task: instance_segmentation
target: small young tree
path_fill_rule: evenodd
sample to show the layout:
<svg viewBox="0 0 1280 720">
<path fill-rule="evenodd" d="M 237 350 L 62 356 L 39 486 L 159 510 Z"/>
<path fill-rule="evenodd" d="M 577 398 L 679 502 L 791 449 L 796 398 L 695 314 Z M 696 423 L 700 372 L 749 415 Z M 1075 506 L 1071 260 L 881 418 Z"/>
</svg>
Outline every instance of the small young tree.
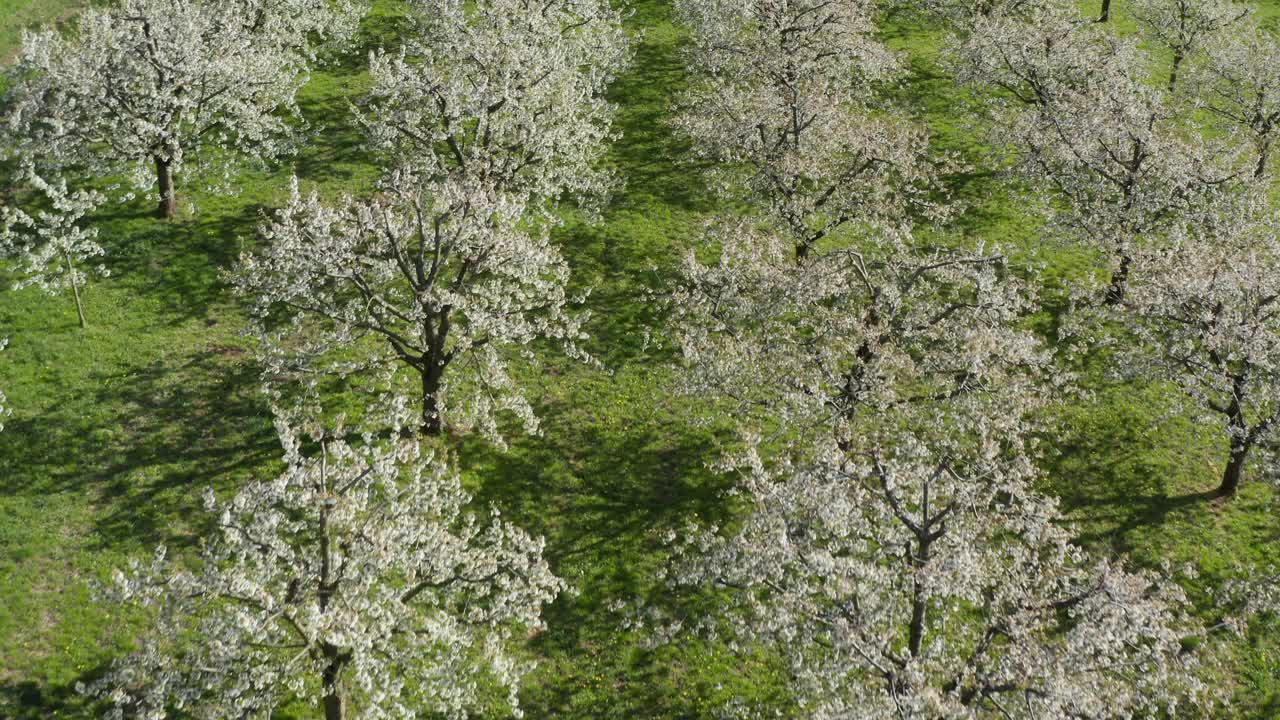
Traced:
<svg viewBox="0 0 1280 720">
<path fill-rule="evenodd" d="M 1147 252 L 1142 259 L 1145 271 L 1125 302 L 1141 345 L 1127 349 L 1130 360 L 1177 384 L 1193 402 L 1197 414 L 1206 425 L 1221 427 L 1230 447 L 1217 494 L 1228 497 L 1237 491 L 1250 456 L 1272 438 L 1280 417 L 1280 225 L 1265 207 L 1265 199 L 1251 196 L 1237 199 L 1214 213 L 1180 224 L 1165 247 Z M 1142 352 L 1149 347 L 1157 352 L 1151 357 Z"/>
<path fill-rule="evenodd" d="M 30 185 L 44 196 L 46 207 L 28 212 L 16 206 L 0 208 L 0 256 L 11 256 L 15 261 L 14 271 L 20 276 L 14 287 L 20 288 L 35 286 L 51 295 L 71 289 L 74 298 L 80 328 L 87 325 L 80 291 L 89 276 L 83 266 L 94 258 L 102 256 L 105 250 L 96 242 L 97 228 L 81 227 L 84 215 L 93 211 L 103 202 L 102 194 L 92 190 L 69 191 L 65 179 L 49 182 L 39 176 L 30 166 L 22 172 Z M 109 274 L 104 266 L 90 266 L 88 271 L 101 276 Z"/>
<path fill-rule="evenodd" d="M 1131 12 L 1143 27 L 1145 34 L 1169 50 L 1171 54 L 1168 88 L 1171 92 L 1176 88 L 1179 70 L 1184 61 L 1203 50 L 1206 45 L 1249 14 L 1249 8 L 1229 0 L 1137 0 L 1131 4 Z"/>
<path fill-rule="evenodd" d="M 667 578 L 672 589 L 714 589 L 718 611 L 699 624 L 749 651 L 764 644 L 788 660 L 789 686 L 803 716 L 823 720 L 849 718 L 924 720 L 930 718 L 1123 718 L 1171 715 L 1202 696 L 1193 658 L 1184 654 L 1180 639 L 1197 632 L 1181 590 L 1152 574 L 1127 572 L 1116 563 L 1094 560 L 1072 542 L 1054 501 L 1032 489 L 1036 472 L 1014 428 L 1020 420 L 979 414 L 958 433 L 937 424 L 900 428 L 879 443 L 840 447 L 830 442 L 791 460 L 766 463 L 753 451 L 746 456 L 736 490 L 749 509 L 733 529 L 693 528 L 680 536 L 677 559 Z"/>
<path fill-rule="evenodd" d="M 513 410 L 531 433 L 538 427 L 531 408 L 508 372 L 510 354 L 526 353 L 528 344 L 539 339 L 560 340 L 572 356 L 584 357 L 573 344 L 582 337 L 582 316 L 570 313 L 566 289 L 568 267 L 548 237 L 548 227 L 526 223 L 526 205 L 466 177 L 426 186 L 405 169 L 391 174 L 383 192 L 367 203 L 346 198 L 335 205 L 323 204 L 316 194 L 302 195 L 295 180 L 290 203 L 261 229 L 267 243 L 259 255 L 245 254 L 233 281 L 240 292 L 251 297 L 270 376 L 285 379 L 322 372 L 345 376 L 381 369 L 392 390 L 402 369 L 416 376 L 423 434 L 439 435 L 446 421 L 477 426 L 497 441 L 496 411 Z M 283 316 L 291 320 L 277 330 L 270 320 Z"/>
<path fill-rule="evenodd" d="M 607 85 L 628 57 L 620 16 L 606 0 L 414 0 L 410 3 L 416 27 L 398 53 L 375 52 L 369 57 L 373 85 L 359 116 L 374 147 L 384 152 L 391 166 L 405 162 L 422 182 L 486 188 L 485 192 L 501 193 L 532 211 L 545 211 L 565 194 L 586 202 L 604 197 L 611 180 L 599 163 L 610 138 L 613 109 L 604 96 Z"/>
<path fill-rule="evenodd" d="M 126 174 L 137 189 L 156 187 L 161 217 L 173 217 L 177 209 L 175 178 L 199 169 L 218 168 L 229 174 L 234 159 L 272 159 L 287 149 L 292 127 L 286 115 L 297 112 L 293 97 L 306 78 L 304 58 L 280 42 L 266 42 L 242 23 L 228 22 L 229 6 L 214 0 L 125 0 L 116 6 L 87 8 L 79 17 L 76 33 L 67 37 L 52 29 L 24 35 L 22 51 L 11 73 L 5 124 L 21 155 L 54 166 L 84 166 L 98 174 Z"/>
<path fill-rule="evenodd" d="M 1197 103 L 1211 114 L 1226 131 L 1246 134 L 1254 146 L 1256 154 L 1252 168 L 1254 178 L 1260 180 L 1267 178 L 1268 161 L 1273 152 L 1277 130 L 1280 125 L 1280 42 L 1270 33 L 1251 25 L 1222 35 L 1208 46 L 1200 61 L 1191 65 L 1189 76 L 1190 93 Z"/>
<path fill-rule="evenodd" d="M 540 612 L 563 588 L 542 557 L 544 543 L 492 515 L 487 525 L 462 509 L 469 501 L 453 469 L 408 439 L 380 445 L 367 436 L 359 447 L 346 444 L 341 427 L 331 432 L 308 426 L 301 431 L 278 419 L 287 468 L 275 480 L 250 482 L 225 503 L 206 492 L 205 504 L 216 520 L 217 531 L 202 544 L 199 563 L 190 567 L 169 560 L 161 547 L 152 561 L 115 574 L 108 597 L 146 609 L 152 616 L 135 652 L 115 661 L 107 675 L 83 690 L 109 703 L 107 717 L 161 720 L 176 712 L 201 719 L 269 717 L 274 709 L 296 702 L 320 707 L 326 720 L 412 718 L 428 713 L 461 718 L 486 699 L 486 685 L 504 689 L 514 710 L 520 678 L 529 667 L 512 654 L 513 631 L 540 628 Z"/>
<path fill-rule="evenodd" d="M 897 68 L 896 59 L 876 40 L 875 5 L 861 0 L 803 0 L 788 2 L 739 2 L 727 0 L 681 0 L 676 7 L 694 38 L 686 59 L 692 82 L 680 100 L 676 124 L 692 139 L 696 153 L 714 162 L 713 180 L 729 197 L 745 201 L 764 211 L 769 222 L 793 239 L 796 259 L 803 262 L 819 241 L 851 223 L 875 224 L 900 230 L 908 225 L 908 210 L 929 206 L 924 197 L 934 187 L 925 134 L 886 114 L 872 98 L 871 84 L 889 77 Z"/>
</svg>

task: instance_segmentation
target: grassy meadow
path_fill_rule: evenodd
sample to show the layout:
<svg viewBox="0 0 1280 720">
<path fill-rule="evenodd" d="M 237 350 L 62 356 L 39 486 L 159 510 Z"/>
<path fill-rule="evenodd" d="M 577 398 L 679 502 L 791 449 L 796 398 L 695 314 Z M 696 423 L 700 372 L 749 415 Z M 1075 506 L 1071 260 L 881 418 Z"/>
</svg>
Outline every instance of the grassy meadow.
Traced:
<svg viewBox="0 0 1280 720">
<path fill-rule="evenodd" d="M 92 281 L 84 295 L 89 328 L 78 329 L 73 299 L 10 289 L 13 280 L 0 268 L 0 336 L 10 340 L 0 357 L 0 385 L 12 410 L 0 435 L 0 718 L 92 717 L 73 686 L 100 673 L 146 618 L 93 602 L 93 585 L 132 557 L 149 554 L 157 544 L 188 551 L 206 527 L 198 498 L 206 486 L 225 494 L 250 477 L 268 477 L 279 469 L 280 452 L 244 328 L 246 314 L 222 275 L 254 241 L 258 219 L 285 200 L 290 173 L 330 194 L 365 192 L 376 173 L 347 112 L 368 81 L 362 62 L 367 48 L 394 43 L 399 19 L 394 0 L 380 0 L 362 28 L 361 48 L 316 70 L 299 99 L 314 136 L 291 163 L 269 171 L 245 170 L 234 196 L 213 195 L 194 185 L 179 189 L 199 210 L 165 224 L 145 198 L 109 207 L 96 218 L 111 277 Z M 590 287 L 590 350 L 601 364 L 579 364 L 548 353 L 541 369 L 525 373 L 544 431 L 500 451 L 477 439 L 459 439 L 466 480 L 480 504 L 490 504 L 533 533 L 545 535 L 552 567 L 575 588 L 547 610 L 548 630 L 528 640 L 526 652 L 540 662 L 521 695 L 526 718 L 542 719 L 713 718 L 724 700 L 739 696 L 785 706 L 767 657 L 741 658 L 723 647 L 695 642 L 650 649 L 643 634 L 624 630 L 614 600 L 663 599 L 653 575 L 662 562 L 659 531 L 691 519 L 730 516 L 731 507 L 721 494 L 729 482 L 707 468 L 732 437 L 726 423 L 702 422 L 708 408 L 670 392 L 677 361 L 668 348 L 645 344 L 646 330 L 661 326 L 661 310 L 649 299 L 716 205 L 686 145 L 666 124 L 670 104 L 686 79 L 678 54 L 683 38 L 666 0 L 636 0 L 629 24 L 638 36 L 634 64 L 612 89 L 621 136 L 609 158 L 624 183 L 596 225 L 571 217 L 557 233 L 579 288 Z M 1078 368 L 1087 394 L 1056 399 L 1044 460 L 1046 481 L 1078 524 L 1081 541 L 1100 552 L 1124 554 L 1140 565 L 1197 566 L 1200 576 L 1187 586 L 1212 621 L 1207 595 L 1242 563 L 1267 564 L 1280 546 L 1274 490 L 1252 476 L 1230 504 L 1209 502 L 1226 448 L 1176 412 L 1168 387 L 1115 380 L 1106 374 L 1106 358 L 1085 358 Z M 980 168 L 983 149 L 965 117 L 966 98 L 938 66 L 941 31 L 892 13 L 882 29 L 889 44 L 907 55 L 910 71 L 897 99 L 931 129 L 936 145 Z M 950 177 L 952 193 L 969 208 L 956 229 L 987 238 L 1044 267 L 1046 311 L 1034 321 L 1050 335 L 1062 280 L 1083 270 L 1071 249 L 1041 246 L 1036 226 L 992 174 L 976 170 Z M 1229 640 L 1234 718 L 1280 718 L 1280 625 L 1258 624 L 1244 640 Z M 23 26 L 67 17 L 76 0 L 0 0 L 0 58 L 10 58 Z M 1280 0 L 1259 6 L 1273 22 L 1280 13 Z M 295 708 L 281 717 L 313 718 L 313 708 Z"/>
</svg>

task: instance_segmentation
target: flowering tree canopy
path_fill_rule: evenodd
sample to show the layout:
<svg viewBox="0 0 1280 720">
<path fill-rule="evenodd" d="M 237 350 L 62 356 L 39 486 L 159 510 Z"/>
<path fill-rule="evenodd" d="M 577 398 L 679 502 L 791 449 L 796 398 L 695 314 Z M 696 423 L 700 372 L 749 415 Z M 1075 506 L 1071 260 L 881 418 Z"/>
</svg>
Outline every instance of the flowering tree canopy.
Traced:
<svg viewBox="0 0 1280 720">
<path fill-rule="evenodd" d="M 1043 0 L 909 0 L 909 7 L 918 8 L 938 17 L 948 23 L 954 31 L 964 35 L 973 30 L 977 21 L 1002 16 L 1015 16 L 1026 13 L 1034 13 L 1044 9 L 1047 3 Z"/>
<path fill-rule="evenodd" d="M 438 435 L 446 420 L 464 426 L 477 425 L 488 436 L 497 440 L 496 411 L 513 410 L 531 432 L 538 427 L 531 408 L 508 372 L 508 358 L 541 337 L 559 340 L 575 356 L 584 316 L 571 313 L 565 287 L 569 273 L 559 252 L 549 241 L 547 227 L 525 223 L 525 206 L 511 197 L 464 181 L 439 182 L 427 193 L 419 180 L 402 171 L 392 174 L 385 191 L 370 201 L 343 200 L 333 206 L 300 191 L 295 180 L 291 202 L 261 229 L 266 243 L 260 254 L 243 256 L 234 281 L 241 292 L 253 297 L 269 375 L 279 378 L 304 378 L 317 371 L 342 375 L 379 371 L 392 391 L 402 369 L 416 375 L 415 391 L 421 403 L 421 432 Z M 292 320 L 279 327 L 269 321 L 281 315 Z"/>
<path fill-rule="evenodd" d="M 747 516 L 731 529 L 696 528 L 683 535 L 668 582 L 676 590 L 690 586 L 718 588 L 721 610 L 704 624 L 750 647 L 758 642 L 777 649 L 787 658 L 792 690 L 805 716 L 823 720 L 843 718 L 1122 718 L 1168 713 L 1204 695 L 1179 641 L 1195 631 L 1181 590 L 1152 574 L 1128 572 L 1114 562 L 1094 560 L 1071 542 L 1053 500 L 1031 489 L 1035 471 L 1018 438 L 1000 422 L 970 424 L 968 438 L 939 454 L 945 446 L 899 434 L 892 444 L 837 447 L 833 442 L 808 451 L 803 459 L 766 463 L 752 450 L 743 460 L 738 490 L 747 504 Z"/>
<path fill-rule="evenodd" d="M 1248 15 L 1249 9 L 1231 0 L 1138 0 L 1132 3 L 1132 13 L 1143 26 L 1144 34 L 1169 50 L 1171 55 L 1168 88 L 1176 89 L 1179 70 L 1184 61 L 1198 53 L 1228 28 Z"/>
<path fill-rule="evenodd" d="M 4 124 L 25 157 L 57 166 L 85 166 L 93 173 L 126 175 L 137 189 L 157 188 L 161 216 L 172 217 L 177 208 L 173 177 L 215 167 L 229 174 L 234 159 L 273 159 L 288 148 L 292 130 L 287 115 L 296 113 L 294 94 L 306 79 L 305 59 L 282 43 L 266 42 L 242 23 L 228 22 L 228 5 L 212 0 L 125 0 L 116 6 L 87 8 L 79 17 L 76 33 L 67 37 L 51 29 L 24 35 L 22 51 L 12 72 Z"/>
<path fill-rule="evenodd" d="M 486 524 L 462 509 L 469 501 L 452 469 L 407 438 L 380 444 L 367 435 L 358 447 L 342 440 L 343 430 L 296 429 L 283 419 L 276 422 L 285 451 L 286 470 L 274 480 L 249 482 L 225 503 L 205 495 L 218 530 L 202 544 L 200 562 L 189 569 L 168 559 L 162 547 L 151 561 L 116 574 L 108 592 L 116 600 L 146 607 L 154 616 L 136 651 L 116 661 L 103 678 L 84 690 L 108 701 L 110 717 L 168 718 L 173 711 L 209 719 L 269 716 L 272 710 L 295 701 L 321 706 L 327 720 L 347 718 L 418 718 L 423 709 L 462 718 L 482 700 L 487 687 L 505 688 L 515 709 L 517 684 L 528 667 L 510 652 L 514 630 L 539 628 L 541 609 L 563 589 L 542 558 L 543 543 L 493 515 Z"/>
<path fill-rule="evenodd" d="M 314 60 L 319 51 L 344 48 L 356 35 L 360 21 L 368 12 L 370 0 L 218 0 L 226 4 L 226 12 L 243 19 L 247 28 L 264 41 L 272 42 L 288 50 L 299 52 Z"/>
<path fill-rule="evenodd" d="M 688 385 L 693 391 L 735 398 L 740 408 L 769 423 L 802 427 L 835 415 L 849 429 L 862 408 L 889 408 L 919 398 L 991 387 L 1001 365 L 1035 361 L 1032 346 L 1004 331 L 1025 305 L 1000 256 L 968 241 L 928 240 L 912 231 L 912 210 L 939 218 L 943 212 L 924 198 L 934 182 L 925 139 L 882 111 L 872 111 L 873 84 L 893 73 L 895 61 L 874 38 L 874 8 L 859 2 L 722 3 L 711 0 L 686 0 L 679 7 L 695 38 L 687 59 L 694 79 L 678 122 L 724 172 L 725 188 L 765 211 L 763 221 L 721 218 L 710 225 L 703 245 L 719 258 L 706 264 L 703 252 L 690 252 L 680 270 L 673 302 L 675 338 L 689 364 Z"/>
<path fill-rule="evenodd" d="M 599 162 L 610 134 L 612 110 L 602 93 L 627 54 L 620 17 L 604 0 L 537 2 L 526 0 L 422 0 L 413 4 L 416 29 L 398 54 L 374 53 L 370 61 L 374 85 L 359 116 L 371 142 L 387 159 L 381 194 L 367 202 L 344 200 L 335 208 L 295 191 L 289 206 L 263 229 L 268 244 L 260 256 L 245 256 L 236 285 L 255 299 L 259 318 L 281 310 L 295 321 L 286 330 L 261 333 L 275 375 L 320 370 L 349 375 L 367 367 L 384 367 L 391 382 L 397 368 L 410 368 L 419 379 L 423 434 L 439 434 L 446 422 L 476 426 L 497 440 L 496 411 L 514 410 L 529 432 L 538 428 L 532 410 L 508 373 L 508 356 L 545 337 L 562 341 L 572 356 L 583 357 L 576 347 L 583 319 L 567 312 L 567 266 L 548 237 L 558 219 L 553 210 L 562 196 L 599 201 L 610 182 Z"/>
<path fill-rule="evenodd" d="M 1193 402 L 1194 413 L 1208 425 L 1221 427 L 1229 442 L 1228 458 L 1218 493 L 1229 496 L 1237 490 L 1247 461 L 1254 449 L 1268 446 L 1280 417 L 1280 225 L 1258 193 L 1236 198 L 1206 215 L 1178 225 L 1165 246 L 1148 250 L 1140 258 L 1145 271 L 1126 300 L 1125 315 L 1138 341 L 1122 353 L 1159 377 L 1175 381 Z"/>
<path fill-rule="evenodd" d="M 373 146 L 383 151 L 391 164 L 406 163 L 421 182 L 478 188 L 481 193 L 511 194 L 510 202 L 539 210 L 567 194 L 585 201 L 602 197 L 611 182 L 599 162 L 610 136 L 613 107 L 603 98 L 607 85 L 629 57 L 619 15 L 606 0 L 479 0 L 414 0 L 410 3 L 416 27 L 398 53 L 378 52 L 369 57 L 373 85 L 360 116 Z"/>
<path fill-rule="evenodd" d="M 1188 124 L 1180 106 L 1146 80 L 1150 61 L 1132 39 L 1118 37 L 1105 27 L 1080 20 L 1069 7 L 1048 9 L 1029 17 L 996 17 L 982 20 L 959 50 L 963 80 L 1001 91 L 991 101 L 992 141 L 1008 151 L 1011 167 L 1019 177 L 1051 198 L 1044 205 L 1057 228 L 1101 252 L 1112 280 L 1105 295 L 1109 303 L 1121 302 L 1133 267 L 1134 248 L 1162 234 L 1170 224 L 1209 205 L 1236 174 L 1237 149 L 1229 141 L 1210 141 Z"/>
<path fill-rule="evenodd" d="M 1019 319 L 1032 308 L 1030 294 L 1000 253 L 979 240 L 910 231 L 909 202 L 879 198 L 846 214 L 827 215 L 828 194 L 813 171 L 790 185 L 777 178 L 798 177 L 795 148 L 773 140 L 772 111 L 781 119 L 776 137 L 794 139 L 818 124 L 819 113 L 852 119 L 870 96 L 866 78 L 889 66 L 856 57 L 846 3 L 748 3 L 731 7 L 689 0 L 682 10 L 694 29 L 694 84 L 680 122 L 751 201 L 766 208 L 765 221 L 719 219 L 709 226 L 705 245 L 686 256 L 672 301 L 674 337 L 689 365 L 689 389 L 733 400 L 749 449 L 730 461 L 747 514 L 727 528 L 699 527 L 679 535 L 677 559 L 667 578 L 672 588 L 714 588 L 723 605 L 703 625 L 740 643 L 769 645 L 789 660 L 790 686 L 805 715 L 816 718 L 1057 717 L 1116 718 L 1169 711 L 1204 698 L 1180 640 L 1197 629 L 1179 589 L 1156 576 L 1094 559 L 1074 544 L 1053 500 L 1034 489 L 1038 476 L 1027 440 L 1031 413 L 1042 403 L 1048 357 Z M 993 8 L 964 12 L 977 29 L 960 41 L 972 56 L 968 81 L 994 85 L 1004 94 L 996 107 L 1025 167 L 1047 168 L 1064 207 L 1063 223 L 1094 230 L 1099 243 L 1117 228 L 1165 215 L 1156 202 L 1192 204 L 1187 188 L 1201 189 L 1214 159 L 1184 148 L 1157 91 L 1145 96 L 1137 48 L 1063 11 L 1013 3 L 1008 14 Z M 806 166 L 825 172 L 842 166 L 845 137 L 825 149 L 820 129 Z M 834 80 L 809 97 L 840 99 L 796 101 L 817 70 L 797 74 L 793 57 L 833 69 Z M 881 192 L 910 194 L 928 186 L 928 171 L 881 179 Z M 777 209 L 815 188 L 818 201 L 795 212 Z M 926 168 L 920 143 L 900 165 Z M 1111 146 L 1132 152 L 1157 158 L 1107 158 Z M 1152 117 L 1169 124 L 1167 135 L 1152 136 Z M 864 144 L 884 157 L 886 137 Z"/>
<path fill-rule="evenodd" d="M 1221 130 L 1245 135 L 1254 146 L 1256 156 L 1252 167 L 1254 179 L 1264 180 L 1267 176 L 1268 160 L 1273 153 L 1277 129 L 1280 124 L 1280 43 L 1274 35 L 1252 24 L 1246 27 L 1233 27 L 1231 32 L 1221 34 L 1207 46 L 1199 61 L 1190 63 L 1188 77 L 1191 96 L 1196 104 L 1206 110 Z"/>
<path fill-rule="evenodd" d="M 50 294 L 72 289 L 80 326 L 84 328 L 86 323 L 81 296 L 81 289 L 87 279 L 86 271 L 80 266 L 105 253 L 96 240 L 98 232 L 96 228 L 80 226 L 83 216 L 97 208 L 103 201 L 102 194 L 92 190 L 69 191 L 65 179 L 49 182 L 39 176 L 32 167 L 26 166 L 22 174 L 32 187 L 43 195 L 46 207 L 25 211 L 18 207 L 0 207 L 0 256 L 9 256 L 15 260 L 14 269 L 18 276 L 15 288 L 35 286 Z M 107 270 L 100 265 L 90 267 L 90 271 L 100 276 L 107 276 Z"/>
<path fill-rule="evenodd" d="M 876 38 L 875 5 L 860 0 L 765 2 L 733 2 L 725 0 L 681 0 L 676 7 L 693 34 L 686 60 L 692 83 L 678 103 L 677 126 L 691 137 L 696 152 L 714 162 L 713 177 L 728 196 L 750 202 L 779 230 L 792 238 L 797 259 L 804 259 L 818 242 L 840 228 L 853 223 L 878 225 L 899 230 L 908 224 L 908 209 L 921 209 L 934 182 L 924 134 L 871 104 L 873 85 L 894 75 L 898 61 Z"/>
<path fill-rule="evenodd" d="M 984 247 L 944 246 L 913 237 L 866 237 L 856 246 L 824 249 L 799 266 L 794 263 L 790 239 L 743 222 L 729 222 L 713 227 L 708 241 L 720 249 L 717 263 L 702 263 L 693 251 L 687 256 L 673 302 L 673 334 L 690 368 L 686 380 L 692 391 L 735 398 L 744 413 L 770 425 L 825 426 L 833 419 L 851 433 L 884 412 L 922 402 L 974 393 L 1015 396 L 1045 360 L 1033 337 L 1012 325 L 1027 306 L 1026 288 L 1010 274 L 1003 256 Z"/>
</svg>

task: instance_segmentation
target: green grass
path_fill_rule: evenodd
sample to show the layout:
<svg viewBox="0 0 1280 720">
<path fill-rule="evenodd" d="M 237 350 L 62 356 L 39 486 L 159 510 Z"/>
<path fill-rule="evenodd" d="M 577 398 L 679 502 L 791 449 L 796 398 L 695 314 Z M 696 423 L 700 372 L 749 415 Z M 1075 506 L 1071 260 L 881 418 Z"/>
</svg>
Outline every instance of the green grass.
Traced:
<svg viewBox="0 0 1280 720">
<path fill-rule="evenodd" d="M 24 30 L 33 30 L 45 24 L 55 21 L 63 21 L 71 17 L 77 9 L 87 4 L 87 0 L 0 0 L 0 63 L 7 63 L 18 47 Z"/>
<path fill-rule="evenodd" d="M 0 436 L 0 718 L 89 717 L 73 685 L 96 674 L 129 642 L 138 621 L 92 601 L 92 583 L 159 543 L 186 550 L 205 526 L 198 499 L 204 487 L 227 492 L 249 477 L 267 477 L 277 469 L 279 452 L 242 329 L 245 315 L 220 277 L 252 239 L 261 212 L 281 203 L 291 168 L 245 173 L 235 197 L 212 197 L 185 187 L 200 213 L 166 224 L 153 219 L 147 202 L 114 207 L 98 218 L 112 276 L 91 284 L 85 296 L 90 328 L 79 331 L 70 298 L 7 289 L 10 280 L 0 272 L 0 335 L 11 339 L 0 359 L 0 383 L 14 412 Z M 657 530 L 696 518 L 725 518 L 724 481 L 706 468 L 731 437 L 724 425 L 694 423 L 705 409 L 672 393 L 673 359 L 666 348 L 646 348 L 642 338 L 663 319 L 648 297 L 715 207 L 686 146 L 665 124 L 670 102 L 686 80 L 677 53 L 683 38 L 664 0 L 639 0 L 629 25 L 644 32 L 634 65 L 612 90 L 622 137 L 609 159 L 626 183 L 596 226 L 572 219 L 557 232 L 579 287 L 591 287 L 591 351 L 602 361 L 599 368 L 550 357 L 526 378 L 543 424 L 543 435 L 516 439 L 504 454 L 473 438 L 460 448 L 467 481 L 481 503 L 494 503 L 509 518 L 547 537 L 550 562 L 576 589 L 548 609 L 548 629 L 528 643 L 539 664 L 521 697 L 529 718 L 712 718 L 723 700 L 736 695 L 781 703 L 768 658 L 739 659 L 719 645 L 692 643 L 649 651 L 609 608 L 613 599 L 664 599 L 652 576 L 662 559 Z M 1169 389 L 1110 380 L 1094 363 L 1081 369 L 1091 398 L 1063 398 L 1046 431 L 1048 484 L 1079 524 L 1081 540 L 1101 552 L 1124 553 L 1140 565 L 1195 563 L 1202 575 L 1187 587 L 1200 602 L 1241 563 L 1267 561 L 1278 548 L 1270 487 L 1254 481 L 1229 505 L 1207 503 L 1223 453 L 1219 442 L 1171 411 Z M 317 135 L 291 164 L 305 180 L 329 193 L 365 191 L 375 172 L 346 113 L 346 101 L 366 86 L 360 52 L 315 73 L 300 102 Z M 885 29 L 886 40 L 909 56 L 911 76 L 897 96 L 930 130 L 937 145 L 981 168 L 985 147 L 963 119 L 964 98 L 937 64 L 940 32 L 894 17 Z M 949 188 L 970 210 L 957 227 L 1049 264 L 1042 279 L 1051 300 L 1063 279 L 1088 269 L 1077 252 L 1040 243 L 1036 226 L 991 173 L 975 171 L 950 178 Z M 1235 718 L 1275 718 L 1280 696 L 1280 629 L 1264 625 L 1247 639 L 1229 642 Z M 59 16 L 70 2 L 0 0 L 0 58 L 32 20 Z M 393 38 L 398 18 L 387 0 L 364 26 L 366 46 Z M 1267 2 L 1269 18 L 1280 14 L 1280 2 Z"/>
</svg>

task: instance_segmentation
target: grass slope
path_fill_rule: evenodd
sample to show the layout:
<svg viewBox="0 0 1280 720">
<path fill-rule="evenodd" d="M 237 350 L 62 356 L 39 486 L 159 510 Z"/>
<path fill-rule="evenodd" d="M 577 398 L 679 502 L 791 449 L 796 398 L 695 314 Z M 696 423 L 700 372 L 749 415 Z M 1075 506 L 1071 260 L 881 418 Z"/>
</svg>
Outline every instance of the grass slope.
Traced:
<svg viewBox="0 0 1280 720">
<path fill-rule="evenodd" d="M 152 219 L 148 202 L 122 204 L 99 217 L 112 275 L 86 291 L 90 328 L 79 331 L 70 298 L 47 298 L 33 290 L 0 292 L 0 333 L 12 342 L 0 356 L 0 383 L 14 412 L 0 436 L 0 718 L 88 717 L 73 685 L 96 674 L 128 642 L 139 619 L 93 603 L 91 586 L 132 557 L 159 544 L 188 549 L 204 524 L 197 497 L 206 485 L 226 493 L 245 479 L 275 472 L 279 454 L 248 348 L 238 334 L 245 319 L 219 275 L 252 240 L 259 215 L 282 200 L 289 169 L 244 174 L 239 195 L 227 199 L 184 188 L 200 213 L 166 225 Z M 650 650 L 609 609 L 611 600 L 660 595 L 651 576 L 661 560 L 656 529 L 728 512 L 720 494 L 726 482 L 705 469 L 729 436 L 724 428 L 691 422 L 704 409 L 669 392 L 674 360 L 665 350 L 644 347 L 644 330 L 662 320 L 647 298 L 714 206 L 683 143 L 664 123 L 671 100 L 685 81 L 677 53 L 683 39 L 664 0 L 639 0 L 630 24 L 642 33 L 634 65 L 612 90 L 622 136 L 610 158 L 626 182 L 597 226 L 571 220 L 558 232 L 578 284 L 591 287 L 592 346 L 602 368 L 549 358 L 543 371 L 528 378 L 545 428 L 542 436 L 518 439 L 506 453 L 468 439 L 462 453 L 468 482 L 478 496 L 533 532 L 546 535 L 553 565 L 576 589 L 548 610 L 548 630 L 528 643 L 539 664 L 522 697 L 529 718 L 708 718 L 731 695 L 777 700 L 768 658 L 738 659 L 721 647 L 693 644 Z M 1195 563 L 1203 574 L 1191 589 L 1201 598 L 1240 561 L 1265 561 L 1278 548 L 1270 489 L 1254 482 L 1230 505 L 1211 507 L 1202 494 L 1214 487 L 1223 448 L 1173 413 L 1166 388 L 1109 382 L 1098 367 L 1085 366 L 1090 398 L 1063 398 L 1047 464 L 1052 488 L 1080 523 L 1082 540 L 1147 565 Z M 359 53 L 316 73 L 302 95 L 302 108 L 319 135 L 291 165 L 305 181 L 332 193 L 364 190 L 374 172 L 346 115 L 346 104 L 367 82 Z M 984 148 L 961 118 L 964 100 L 938 68 L 939 34 L 893 16 L 885 39 L 909 55 L 911 74 L 900 97 L 930 128 L 938 145 L 978 164 Z M 989 173 L 954 177 L 951 190 L 973 208 L 959 227 L 1048 262 L 1047 285 L 1081 270 L 1079 261 L 1068 249 L 1042 247 L 1030 222 Z M 1264 718 L 1280 714 L 1278 631 L 1267 627 L 1230 647 L 1237 664 L 1235 717 Z M 9 0 L 0 14 L 0 57 L 33 18 L 58 16 L 70 3 L 53 0 Z M 393 41 L 398 18 L 390 0 L 365 24 L 366 45 Z M 287 716 L 313 717 L 311 708 Z"/>
<path fill-rule="evenodd" d="M 0 5 L 0 63 L 7 63 L 16 52 L 20 44 L 22 31 L 36 29 L 42 25 L 52 22 L 60 23 L 68 19 L 81 7 L 87 4 L 87 0 L 4 0 Z"/>
</svg>

